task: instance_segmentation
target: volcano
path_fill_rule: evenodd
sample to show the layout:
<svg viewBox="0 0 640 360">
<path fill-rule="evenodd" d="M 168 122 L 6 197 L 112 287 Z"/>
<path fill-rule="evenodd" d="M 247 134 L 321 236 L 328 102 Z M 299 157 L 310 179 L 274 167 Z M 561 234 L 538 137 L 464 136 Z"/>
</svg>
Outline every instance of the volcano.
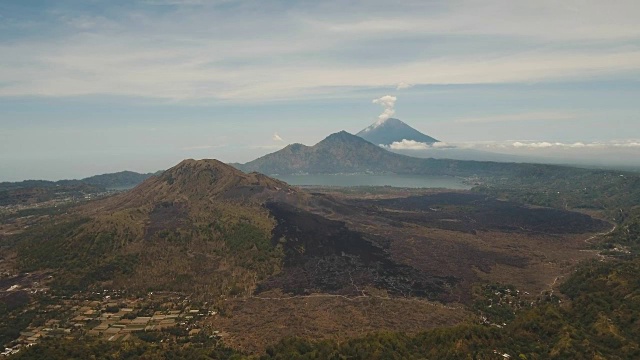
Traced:
<svg viewBox="0 0 640 360">
<path fill-rule="evenodd" d="M 404 140 L 412 141 L 429 144 L 439 142 L 439 140 L 424 134 L 398 119 L 394 118 L 390 118 L 378 121 L 356 134 L 358 136 L 376 145 L 388 146 L 395 142 L 401 142 Z"/>
</svg>

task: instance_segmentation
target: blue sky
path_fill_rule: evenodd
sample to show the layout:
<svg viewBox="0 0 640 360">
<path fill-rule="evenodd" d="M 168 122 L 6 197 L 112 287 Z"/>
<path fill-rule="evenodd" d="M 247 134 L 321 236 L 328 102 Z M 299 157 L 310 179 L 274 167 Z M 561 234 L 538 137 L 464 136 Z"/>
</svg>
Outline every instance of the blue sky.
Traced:
<svg viewBox="0 0 640 360">
<path fill-rule="evenodd" d="M 73 178 L 120 170 L 153 171 L 168 167 L 185 158 L 217 158 L 226 162 L 246 161 L 294 142 L 313 144 L 332 132 L 344 130 L 354 133 L 376 121 L 382 109 L 371 101 L 385 95 L 396 96 L 395 115 L 414 127 L 453 146 L 522 154 L 590 156 L 597 152 L 634 161 L 640 157 L 640 2 L 620 0 L 610 3 L 583 0 L 555 1 L 404 1 L 398 4 L 384 1 L 248 1 L 206 0 L 56 1 L 0 0 L 0 180 Z"/>
</svg>

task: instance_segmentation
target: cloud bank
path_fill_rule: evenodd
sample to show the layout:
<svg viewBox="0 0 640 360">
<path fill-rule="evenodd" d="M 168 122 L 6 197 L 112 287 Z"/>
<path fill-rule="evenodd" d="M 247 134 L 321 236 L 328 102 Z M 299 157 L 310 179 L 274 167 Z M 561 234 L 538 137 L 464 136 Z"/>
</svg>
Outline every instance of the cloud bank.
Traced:
<svg viewBox="0 0 640 360">
<path fill-rule="evenodd" d="M 541 150 L 570 150 L 574 149 L 597 150 L 626 149 L 631 149 L 640 150 L 640 140 L 619 140 L 600 142 L 574 142 L 570 143 L 543 141 L 529 141 L 525 140 L 513 141 L 462 142 L 456 143 L 437 142 L 432 144 L 418 142 L 413 140 L 402 139 L 402 141 L 393 143 L 387 146 L 379 145 L 383 147 L 394 150 L 427 150 L 450 149 L 469 149 L 493 151 L 509 151 L 528 150 L 532 151 Z"/>
<path fill-rule="evenodd" d="M 71 6 L 74 2 L 45 2 L 33 8 L 7 3 L 2 10 L 0 53 L 12 55 L 0 57 L 0 97 L 26 96 L 67 97 L 99 94 L 181 101 L 257 101 L 331 96 L 344 89 L 406 88 L 412 84 L 494 84 L 627 77 L 640 71 L 640 49 L 635 45 L 640 38 L 640 1 L 620 0 L 603 7 L 601 0 L 584 0 L 578 4 L 545 0 L 533 2 L 504 0 L 435 2 L 407 2 L 392 8 L 380 0 L 345 2 L 303 2 L 294 6 L 285 2 L 177 0 L 147 0 L 126 2 L 97 2 L 90 7 Z M 434 44 L 434 48 L 415 52 L 416 42 Z M 482 21 L 491 18 L 501 21 Z"/>
<path fill-rule="evenodd" d="M 410 88 L 414 86 L 415 85 L 411 84 L 405 82 L 401 82 L 396 86 L 396 90 L 402 90 Z"/>
<path fill-rule="evenodd" d="M 388 146 L 380 145 L 383 147 L 388 148 L 394 150 L 416 150 L 439 149 L 449 149 L 454 148 L 457 146 L 442 142 L 431 143 L 433 144 L 419 142 L 412 140 L 403 139 L 402 141 L 398 142 L 394 142 Z"/>
<path fill-rule="evenodd" d="M 595 149 L 618 148 L 636 148 L 640 149 L 640 141 L 634 140 L 629 140 L 625 141 L 592 142 L 577 142 L 571 143 L 553 142 L 541 141 L 543 142 L 528 141 L 530 142 L 517 141 L 497 146 L 510 146 L 514 148 L 535 149 L 547 149 L 551 148 L 562 149 L 579 149 L 588 148 Z"/>
</svg>

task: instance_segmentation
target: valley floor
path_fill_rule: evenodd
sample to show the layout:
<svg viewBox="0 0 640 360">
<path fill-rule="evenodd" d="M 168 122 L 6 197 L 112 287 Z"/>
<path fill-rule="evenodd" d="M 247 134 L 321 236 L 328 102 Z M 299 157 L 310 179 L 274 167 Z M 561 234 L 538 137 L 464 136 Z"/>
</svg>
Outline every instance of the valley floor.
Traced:
<svg viewBox="0 0 640 360">
<path fill-rule="evenodd" d="M 58 274 L 54 271 L 28 275 L 19 272 L 20 260 L 7 241 L 0 263 L 5 274 L 0 283 L 0 301 L 15 298 L 18 292 L 24 295 L 20 303 L 4 308 L 0 337 L 9 346 L 22 349 L 41 342 L 44 338 L 75 339 L 99 338 L 106 341 L 129 341 L 171 344 L 178 346 L 220 346 L 219 341 L 244 354 L 260 354 L 287 338 L 338 341 L 380 332 L 399 332 L 416 335 L 426 330 L 464 325 L 504 328 L 516 319 L 516 314 L 533 309 L 541 304 L 559 303 L 565 298 L 557 291 L 559 284 L 572 275 L 578 263 L 603 257 L 591 245 L 614 232 L 609 223 L 581 213 L 522 205 L 467 191 L 379 188 L 340 189 L 315 187 L 307 190 L 314 199 L 294 210 L 276 203 L 268 206 L 275 222 L 274 241 L 281 237 L 295 240 L 284 252 L 284 266 L 278 274 L 253 283 L 255 290 L 216 298 L 199 296 L 196 302 L 185 292 L 173 292 L 166 295 L 136 292 L 126 293 L 120 288 L 85 291 L 63 295 L 49 288 Z M 0 228 L 5 230 L 3 241 L 55 215 L 46 213 L 15 218 L 7 217 Z M 168 205 L 166 221 L 179 222 Z M 124 276 L 118 284 L 127 284 Z M 14 326 L 15 319 L 25 320 Z"/>
</svg>

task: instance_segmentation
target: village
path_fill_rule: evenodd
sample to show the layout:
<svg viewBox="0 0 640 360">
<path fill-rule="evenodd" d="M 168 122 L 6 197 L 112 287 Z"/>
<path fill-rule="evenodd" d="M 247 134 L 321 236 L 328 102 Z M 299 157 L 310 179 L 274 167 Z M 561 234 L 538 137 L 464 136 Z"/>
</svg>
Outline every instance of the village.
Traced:
<svg viewBox="0 0 640 360">
<path fill-rule="evenodd" d="M 32 346 L 48 338 L 64 338 L 72 340 L 87 337 L 94 337 L 107 341 L 116 341 L 139 340 L 150 342 L 177 343 L 201 342 L 219 339 L 222 334 L 210 326 L 218 312 L 204 303 L 197 306 L 190 301 L 189 297 L 176 293 L 158 293 L 150 292 L 144 296 L 130 296 L 121 290 L 107 290 L 74 295 L 68 298 L 49 295 L 46 288 L 24 288 L 15 285 L 3 293 L 23 291 L 38 295 L 38 301 L 34 301 L 26 308 L 25 313 L 35 314 L 30 324 L 22 331 L 17 339 L 8 344 L 4 344 L 4 350 L 0 356 L 8 356 L 18 353 L 21 349 Z"/>
<path fill-rule="evenodd" d="M 70 205 L 101 198 L 112 195 L 119 192 L 119 190 L 112 190 L 107 190 L 92 192 L 71 192 L 67 191 L 55 192 L 50 195 L 52 199 L 42 200 L 38 200 L 37 196 L 23 195 L 19 200 L 21 201 L 8 201 L 12 199 L 5 199 L 5 203 L 0 203 L 0 214 L 10 214 L 25 210 L 36 209 L 42 209 L 53 208 Z"/>
</svg>

